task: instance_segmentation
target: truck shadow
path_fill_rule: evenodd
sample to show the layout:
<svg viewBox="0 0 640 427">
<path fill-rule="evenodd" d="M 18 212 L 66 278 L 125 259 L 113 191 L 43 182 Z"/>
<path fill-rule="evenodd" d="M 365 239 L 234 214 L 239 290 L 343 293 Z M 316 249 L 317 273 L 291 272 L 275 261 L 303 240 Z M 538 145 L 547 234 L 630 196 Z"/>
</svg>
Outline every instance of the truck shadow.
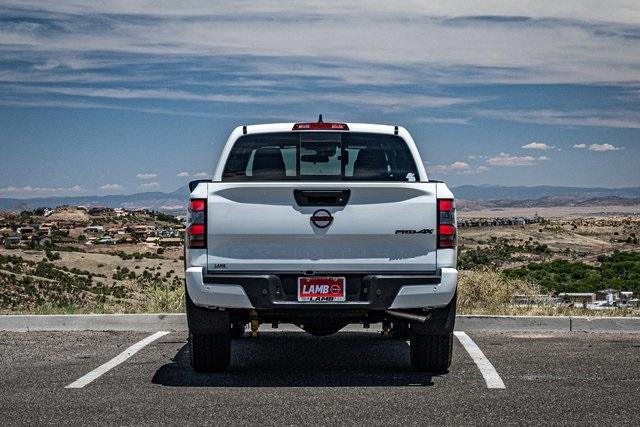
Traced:
<svg viewBox="0 0 640 427">
<path fill-rule="evenodd" d="M 168 386 L 208 387 L 339 387 L 362 386 L 432 386 L 434 374 L 414 372 L 411 368 L 409 358 L 409 348 L 406 340 L 386 338 L 374 333 L 343 332 L 329 337 L 314 337 L 301 333 L 279 332 L 262 332 L 258 339 L 244 338 L 233 341 L 231 369 L 223 373 L 201 374 L 191 370 L 188 344 L 183 345 L 170 362 L 159 368 L 152 379 L 152 383 Z"/>
</svg>

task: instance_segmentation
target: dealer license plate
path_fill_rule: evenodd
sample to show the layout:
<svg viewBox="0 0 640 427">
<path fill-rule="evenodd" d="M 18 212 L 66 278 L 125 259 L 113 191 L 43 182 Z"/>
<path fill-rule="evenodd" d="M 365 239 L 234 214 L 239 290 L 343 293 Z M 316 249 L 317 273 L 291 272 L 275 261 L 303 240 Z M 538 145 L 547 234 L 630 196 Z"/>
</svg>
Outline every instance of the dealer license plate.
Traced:
<svg viewBox="0 0 640 427">
<path fill-rule="evenodd" d="M 313 302 L 342 302 L 346 301 L 345 277 L 298 277 L 298 301 Z"/>
</svg>

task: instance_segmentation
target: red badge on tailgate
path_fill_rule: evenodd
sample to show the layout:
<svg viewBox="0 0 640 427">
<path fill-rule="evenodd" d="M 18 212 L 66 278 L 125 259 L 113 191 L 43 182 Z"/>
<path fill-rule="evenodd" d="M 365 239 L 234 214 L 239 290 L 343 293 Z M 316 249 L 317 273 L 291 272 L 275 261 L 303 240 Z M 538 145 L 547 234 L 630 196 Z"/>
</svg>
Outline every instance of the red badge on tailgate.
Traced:
<svg viewBox="0 0 640 427">
<path fill-rule="evenodd" d="M 298 301 L 319 302 L 343 302 L 346 300 L 345 281 L 345 277 L 298 277 Z"/>
</svg>

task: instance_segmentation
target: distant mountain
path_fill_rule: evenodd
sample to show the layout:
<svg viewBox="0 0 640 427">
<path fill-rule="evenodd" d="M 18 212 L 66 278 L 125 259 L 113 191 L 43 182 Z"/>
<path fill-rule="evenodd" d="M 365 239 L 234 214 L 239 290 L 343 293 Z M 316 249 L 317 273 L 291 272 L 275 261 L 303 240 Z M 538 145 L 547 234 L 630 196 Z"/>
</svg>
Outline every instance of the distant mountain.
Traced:
<svg viewBox="0 0 640 427">
<path fill-rule="evenodd" d="M 452 190 L 456 198 L 474 201 L 503 200 L 535 200 L 550 197 L 570 197 L 583 199 L 607 197 L 640 198 L 640 187 L 614 188 L 590 187 L 532 186 L 531 187 L 523 186 L 464 185 L 452 188 Z"/>
<path fill-rule="evenodd" d="M 504 199 L 481 201 L 469 201 L 462 199 L 460 204 L 462 210 L 475 210 L 485 208 L 530 208 L 584 206 L 584 207 L 603 206 L 631 206 L 640 205 L 640 198 L 632 198 L 613 196 L 607 196 L 591 198 L 587 198 L 576 196 L 550 196 L 537 199 L 515 200 Z"/>
<path fill-rule="evenodd" d="M 640 204 L 640 187 L 618 188 L 595 188 L 538 186 L 528 187 L 522 186 L 514 187 L 483 185 L 463 185 L 452 189 L 461 206 L 466 205 L 468 209 L 487 207 L 520 207 L 567 206 L 619 205 Z M 189 192 L 186 186 L 169 193 L 159 192 L 145 192 L 126 195 L 93 196 L 47 197 L 23 199 L 11 198 L 0 198 L 0 210 L 20 211 L 40 207 L 55 207 L 63 205 L 107 206 L 112 208 L 121 207 L 130 209 L 143 208 L 178 213 L 184 212 Z"/>
<path fill-rule="evenodd" d="M 105 206 L 113 208 L 120 207 L 131 209 L 142 208 L 172 212 L 183 211 L 186 207 L 186 200 L 188 197 L 187 187 L 184 187 L 170 193 L 158 192 L 146 192 L 127 195 L 89 196 L 47 197 L 23 199 L 9 198 L 0 198 L 0 210 L 7 210 L 18 211 L 32 209 L 40 207 L 55 207 L 64 205 L 79 206 Z"/>
</svg>

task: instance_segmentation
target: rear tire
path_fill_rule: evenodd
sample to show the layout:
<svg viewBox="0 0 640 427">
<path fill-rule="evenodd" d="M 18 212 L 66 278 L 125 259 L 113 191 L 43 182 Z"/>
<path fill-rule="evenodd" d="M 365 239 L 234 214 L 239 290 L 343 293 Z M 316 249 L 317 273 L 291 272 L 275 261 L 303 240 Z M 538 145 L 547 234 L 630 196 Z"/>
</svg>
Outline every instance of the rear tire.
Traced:
<svg viewBox="0 0 640 427">
<path fill-rule="evenodd" d="M 230 331 L 232 340 L 233 339 L 237 339 L 241 338 L 244 334 L 245 332 L 245 324 L 243 323 L 232 323 L 231 327 L 231 331 Z"/>
<path fill-rule="evenodd" d="M 410 325 L 409 327 L 410 322 L 406 321 L 398 321 L 394 320 L 391 325 L 391 329 L 390 331 L 393 338 L 403 339 L 407 339 L 411 337 L 410 330 Z"/>
<path fill-rule="evenodd" d="M 413 333 L 410 340 L 410 353 L 411 363 L 414 369 L 418 371 L 437 373 L 443 373 L 447 371 L 451 364 L 452 359 L 453 339 L 453 334 L 449 333 L 444 335 L 421 335 Z"/>
<path fill-rule="evenodd" d="M 191 364 L 194 371 L 199 372 L 221 372 L 227 370 L 230 364 L 231 344 L 231 334 L 229 332 L 222 334 L 190 334 L 190 348 Z"/>
</svg>

